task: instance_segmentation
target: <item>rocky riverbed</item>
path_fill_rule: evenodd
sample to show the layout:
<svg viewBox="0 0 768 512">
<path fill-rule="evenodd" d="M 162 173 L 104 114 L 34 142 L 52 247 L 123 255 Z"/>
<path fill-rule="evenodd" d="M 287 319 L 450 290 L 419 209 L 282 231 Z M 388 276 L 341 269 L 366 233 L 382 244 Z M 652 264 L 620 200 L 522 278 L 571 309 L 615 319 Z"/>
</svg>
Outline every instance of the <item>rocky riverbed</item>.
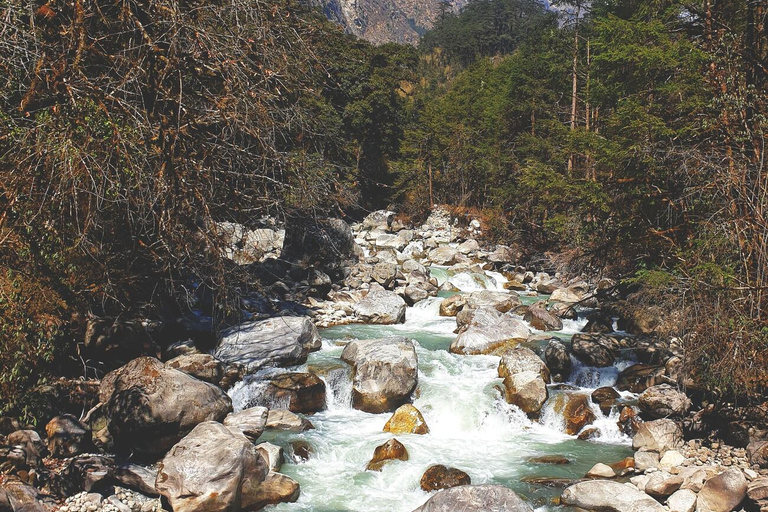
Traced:
<svg viewBox="0 0 768 512">
<path fill-rule="evenodd" d="M 612 280 L 562 274 L 547 260 L 521 265 L 513 248 L 482 244 L 482 224 L 474 218 L 456 220 L 438 208 L 422 226 L 405 226 L 393 212 L 377 211 L 351 227 L 339 221 L 325 223 L 297 242 L 295 232 L 221 225 L 232 236 L 232 263 L 270 270 L 267 288 L 243 300 L 243 321 L 220 330 L 213 340 L 204 334 L 211 320 L 197 313 L 178 320 L 185 334 L 178 342 L 153 339 L 159 357 L 139 356 L 91 383 L 94 401 L 78 415 L 58 414 L 39 430 L 4 417 L 0 423 L 0 509 L 17 511 L 116 512 L 254 510 L 338 511 L 559 510 L 710 512 L 768 509 L 768 439 L 760 422 L 733 422 L 718 430 L 702 428 L 709 405 L 679 389 L 683 353 L 677 340 L 658 336 L 654 327 L 668 318 L 652 318 L 641 310 L 618 316 L 606 303 L 616 300 Z M 99 346 L 125 342 L 102 335 Z"/>
</svg>

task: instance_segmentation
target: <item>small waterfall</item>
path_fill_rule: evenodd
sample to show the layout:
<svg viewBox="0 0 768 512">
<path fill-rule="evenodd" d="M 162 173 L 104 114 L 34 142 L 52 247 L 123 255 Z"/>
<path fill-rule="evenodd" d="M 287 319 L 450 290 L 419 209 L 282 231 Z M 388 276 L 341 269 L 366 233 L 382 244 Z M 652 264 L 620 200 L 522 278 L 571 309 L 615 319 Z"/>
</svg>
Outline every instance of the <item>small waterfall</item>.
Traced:
<svg viewBox="0 0 768 512">
<path fill-rule="evenodd" d="M 611 387 L 615 385 L 620 371 L 617 366 L 601 367 L 592 367 L 584 365 L 581 361 L 571 355 L 572 369 L 570 383 L 579 387 L 591 389 L 596 389 L 602 387 Z"/>
<path fill-rule="evenodd" d="M 269 381 L 265 379 L 264 374 L 255 374 L 246 377 L 243 381 L 239 382 L 228 391 L 228 394 L 232 400 L 234 411 L 239 411 L 250 408 L 259 406 L 274 409 L 288 408 L 289 403 L 288 396 L 281 399 L 275 399 L 268 391 Z"/>
<path fill-rule="evenodd" d="M 335 368 L 330 370 L 324 375 L 319 376 L 326 386 L 326 406 L 328 410 L 352 409 L 352 393 L 351 368 Z"/>
<path fill-rule="evenodd" d="M 490 289 L 497 291 L 507 291 L 503 285 L 509 281 L 503 274 L 493 271 L 485 271 L 485 275 L 491 280 L 493 286 Z"/>
<path fill-rule="evenodd" d="M 549 399 L 545 403 L 541 411 L 539 419 L 539 423 L 546 428 L 559 433 L 565 433 L 565 419 L 563 413 L 565 407 L 566 397 L 564 393 L 557 392 L 550 395 Z"/>
</svg>

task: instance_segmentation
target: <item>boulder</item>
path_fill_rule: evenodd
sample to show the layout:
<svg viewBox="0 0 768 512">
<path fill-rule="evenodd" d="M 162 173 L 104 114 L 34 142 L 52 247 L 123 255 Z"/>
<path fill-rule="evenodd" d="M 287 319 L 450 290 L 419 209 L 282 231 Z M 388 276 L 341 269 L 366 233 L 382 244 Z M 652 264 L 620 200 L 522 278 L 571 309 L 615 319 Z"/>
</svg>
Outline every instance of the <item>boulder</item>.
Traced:
<svg viewBox="0 0 768 512">
<path fill-rule="evenodd" d="M 747 455 L 751 464 L 759 466 L 761 468 L 768 468 L 768 441 L 764 440 L 756 440 L 751 442 L 747 446 Z"/>
<path fill-rule="evenodd" d="M 381 262 L 374 265 L 371 276 L 376 282 L 386 289 L 390 288 L 397 276 L 398 271 L 397 264 L 385 262 Z"/>
<path fill-rule="evenodd" d="M 370 230 L 373 229 L 377 229 L 386 230 L 391 226 L 396 214 L 395 212 L 384 210 L 378 210 L 372 212 L 364 218 L 362 224 L 363 228 Z"/>
<path fill-rule="evenodd" d="M 159 466 L 156 486 L 159 492 L 168 499 L 174 512 L 221 512 L 254 508 L 258 505 L 260 488 L 268 473 L 267 465 L 252 443 L 240 432 L 215 422 L 205 422 L 198 425 L 166 454 Z"/>
<path fill-rule="evenodd" d="M 661 419 L 652 421 L 641 423 L 636 434 L 633 439 L 633 449 L 640 451 L 651 451 L 662 454 L 669 450 L 674 449 L 682 445 L 682 430 L 676 422 L 668 419 Z"/>
<path fill-rule="evenodd" d="M 378 413 L 393 410 L 408 401 L 418 382 L 418 362 L 413 342 L 403 337 L 392 337 L 383 339 L 355 340 L 348 343 L 342 352 L 341 359 L 353 366 L 353 407 L 367 412 Z"/>
<path fill-rule="evenodd" d="M 683 478 L 677 475 L 671 475 L 664 471 L 658 471 L 651 474 L 645 486 L 645 492 L 656 499 L 661 500 L 671 495 L 678 490 L 679 490 L 684 481 Z"/>
<path fill-rule="evenodd" d="M 447 245 L 443 245 L 428 252 L 427 257 L 434 264 L 442 266 L 450 266 L 457 262 L 457 258 L 460 253 L 458 250 Z"/>
<path fill-rule="evenodd" d="M 696 493 L 688 489 L 680 489 L 672 494 L 667 500 L 667 505 L 669 508 L 670 512 L 694 512 L 696 501 Z"/>
<path fill-rule="evenodd" d="M 143 357 L 134 360 L 116 371 L 114 376 L 106 385 L 112 390 L 105 404 L 105 410 L 109 430 L 117 449 L 130 450 L 151 455 L 163 454 L 192 430 L 197 424 L 208 421 L 221 421 L 232 409 L 231 400 L 222 390 L 213 385 L 196 379 L 182 372 L 166 366 L 158 360 L 150 357 Z"/>
<path fill-rule="evenodd" d="M 31 468 L 40 468 L 43 466 L 42 457 L 47 449 L 46 445 L 40 437 L 38 433 L 33 430 L 26 429 L 13 432 L 7 436 L 6 443 L 8 446 L 8 452 L 4 453 L 6 449 L 0 448 L 0 458 L 5 458 L 14 466 L 16 470 L 27 470 Z"/>
<path fill-rule="evenodd" d="M 91 445 L 91 435 L 89 427 L 81 422 L 74 416 L 70 414 L 54 417 L 46 426 L 46 430 L 48 450 L 53 457 L 62 458 L 72 457 L 85 452 Z"/>
<path fill-rule="evenodd" d="M 223 424 L 228 427 L 232 427 L 238 429 L 248 438 L 253 442 L 257 440 L 263 433 L 267 426 L 269 410 L 265 407 L 253 407 L 237 412 L 231 413 L 224 418 Z"/>
<path fill-rule="evenodd" d="M 223 364 L 210 354 L 193 353 L 178 356 L 166 362 L 167 366 L 174 368 L 190 375 L 198 379 L 218 385 L 224 376 L 225 369 Z"/>
<path fill-rule="evenodd" d="M 524 320 L 530 323 L 534 329 L 545 331 L 560 331 L 563 327 L 562 320 L 548 311 L 543 306 L 537 305 L 532 305 L 527 311 L 524 316 Z"/>
<path fill-rule="evenodd" d="M 319 220 L 313 215 L 306 214 L 289 217 L 286 221 L 285 236 L 280 259 L 292 262 L 298 262 L 302 264 L 310 264 L 329 273 L 333 273 L 347 262 L 359 259 L 361 251 L 355 240 L 350 227 L 342 219 L 323 219 Z"/>
<path fill-rule="evenodd" d="M 465 309 L 475 310 L 485 308 L 491 308 L 501 313 L 505 313 L 521 305 L 521 300 L 517 294 L 511 294 L 489 290 L 481 290 L 479 291 L 459 294 L 447 298 L 442 301 L 440 305 L 440 316 L 455 316 L 461 311 Z"/>
<path fill-rule="evenodd" d="M 638 489 L 633 484 L 624 484 L 609 480 L 591 480 L 578 483 L 565 489 L 561 497 L 561 503 L 591 511 L 610 512 L 664 512 L 664 507 L 651 497 Z"/>
<path fill-rule="evenodd" d="M 681 466 L 686 459 L 679 451 L 675 450 L 667 450 L 661 458 L 659 462 L 659 466 L 661 470 L 670 471 L 676 467 Z"/>
<path fill-rule="evenodd" d="M 156 497 L 159 496 L 156 488 L 157 470 L 131 463 L 126 462 L 115 466 L 112 472 L 113 479 L 120 485 L 137 491 L 146 496 Z"/>
<path fill-rule="evenodd" d="M 423 505 L 413 512 L 533 512 L 533 508 L 519 497 L 515 492 L 503 486 L 497 485 L 464 485 L 441 490 L 435 494 Z"/>
<path fill-rule="evenodd" d="M 585 365 L 595 367 L 605 367 L 613 365 L 615 359 L 615 355 L 612 343 L 605 337 L 598 335 L 580 333 L 574 335 L 572 339 L 572 348 L 573 352 Z"/>
<path fill-rule="evenodd" d="M 406 461 L 409 457 L 406 448 L 396 439 L 390 439 L 389 441 L 375 448 L 373 457 L 366 467 L 366 470 L 371 471 L 381 471 L 381 470 L 385 464 L 393 460 L 399 460 Z"/>
<path fill-rule="evenodd" d="M 565 395 L 565 403 L 562 412 L 565 422 L 565 430 L 568 435 L 573 435 L 577 434 L 587 425 L 591 424 L 596 418 L 590 404 L 590 398 L 587 394 L 569 393 Z"/>
<path fill-rule="evenodd" d="M 743 501 L 747 494 L 747 481 L 742 471 L 736 468 L 730 468 L 706 481 L 697 496 L 696 507 L 696 512 L 730 512 L 736 509 L 739 504 Z"/>
<path fill-rule="evenodd" d="M 270 409 L 268 413 L 266 428 L 270 429 L 297 432 L 301 432 L 315 428 L 310 421 L 295 414 L 287 410 L 281 409 Z"/>
<path fill-rule="evenodd" d="M 585 474 L 586 478 L 595 478 L 606 479 L 615 478 L 617 475 L 613 468 L 603 463 L 597 463 Z"/>
<path fill-rule="evenodd" d="M 613 387 L 601 387 L 592 392 L 591 397 L 592 401 L 598 405 L 603 413 L 607 415 L 617 399 L 621 396 Z"/>
<path fill-rule="evenodd" d="M 245 323 L 224 331 L 219 345 L 214 354 L 220 360 L 228 364 L 238 364 L 246 368 L 248 373 L 253 373 L 266 366 L 291 366 L 305 363 L 309 352 L 320 348 L 321 340 L 316 327 L 308 317 L 281 316 L 259 321 Z"/>
<path fill-rule="evenodd" d="M 282 447 L 266 442 L 256 445 L 257 449 L 266 462 L 270 472 L 279 472 L 284 462 L 284 451 Z"/>
<path fill-rule="evenodd" d="M 484 307 L 477 310 L 465 330 L 451 343 L 450 352 L 466 355 L 491 354 L 506 347 L 515 345 L 522 341 L 526 340 L 530 333 L 526 323 L 510 314 L 503 314 L 492 308 Z"/>
<path fill-rule="evenodd" d="M 427 492 L 471 484 L 471 480 L 469 475 L 463 471 L 438 464 L 429 467 L 424 473 L 420 481 L 420 485 L 421 489 Z"/>
<path fill-rule="evenodd" d="M 567 288 L 559 288 L 553 291 L 549 299 L 552 302 L 557 302 L 569 304 L 574 304 L 580 302 L 584 297 L 584 295 L 579 288 L 569 287 Z"/>
<path fill-rule="evenodd" d="M 326 407 L 326 387 L 324 382 L 313 373 L 284 373 L 270 380 L 264 392 L 272 404 L 278 404 L 295 413 L 307 413 L 323 411 Z"/>
<path fill-rule="evenodd" d="M 270 472 L 260 486 L 256 495 L 254 504 L 250 508 L 250 510 L 258 510 L 268 505 L 272 505 L 280 503 L 292 503 L 298 500 L 300 493 L 300 486 L 296 481 L 285 475 L 274 472 Z"/>
<path fill-rule="evenodd" d="M 629 391 L 635 393 L 641 393 L 650 387 L 664 382 L 665 369 L 664 366 L 640 364 L 635 364 L 625 369 L 619 373 L 616 384 L 617 389 L 624 391 Z"/>
<path fill-rule="evenodd" d="M 23 482 L 12 479 L 4 480 L 0 485 L 0 509 L 4 512 L 52 512 L 56 507 L 56 503 L 50 498 L 44 495 L 33 487 Z"/>
<path fill-rule="evenodd" d="M 570 376 L 572 369 L 572 362 L 567 348 L 559 339 L 554 338 L 550 340 L 545 349 L 545 358 L 547 366 L 551 373 L 551 377 L 554 382 L 566 382 Z"/>
<path fill-rule="evenodd" d="M 378 286 L 371 288 L 368 294 L 361 300 L 352 306 L 356 315 L 362 322 L 370 324 L 384 324 L 382 325 L 402 323 L 405 321 L 406 307 L 406 303 L 403 298 L 394 292 L 388 291 Z"/>
<path fill-rule="evenodd" d="M 416 407 L 411 404 L 404 404 L 397 409 L 389 419 L 385 425 L 382 431 L 394 434 L 429 434 L 429 429 L 421 413 Z"/>
<path fill-rule="evenodd" d="M 528 415 L 537 415 L 549 395 L 546 385 L 549 380 L 549 371 L 541 360 L 532 350 L 520 346 L 503 352 L 497 373 L 502 378 L 507 402 L 515 405 Z"/>
<path fill-rule="evenodd" d="M 642 412 L 648 416 L 656 419 L 669 417 L 682 418 L 691 406 L 691 402 L 685 394 L 668 384 L 661 384 L 647 388 L 639 397 L 639 406 Z"/>
</svg>

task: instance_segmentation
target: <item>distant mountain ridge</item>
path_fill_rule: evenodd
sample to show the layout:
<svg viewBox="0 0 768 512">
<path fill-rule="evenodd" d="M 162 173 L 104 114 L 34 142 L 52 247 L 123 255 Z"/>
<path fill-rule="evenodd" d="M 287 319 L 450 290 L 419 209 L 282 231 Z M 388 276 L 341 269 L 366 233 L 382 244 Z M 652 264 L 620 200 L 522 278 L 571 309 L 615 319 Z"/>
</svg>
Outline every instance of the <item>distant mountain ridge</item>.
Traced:
<svg viewBox="0 0 768 512">
<path fill-rule="evenodd" d="M 465 6 L 469 0 L 308 0 L 311 5 L 320 7 L 329 19 L 341 25 L 348 32 L 376 44 L 382 44 L 392 42 L 416 45 L 424 31 L 429 30 L 444 8 L 456 12 Z"/>
</svg>

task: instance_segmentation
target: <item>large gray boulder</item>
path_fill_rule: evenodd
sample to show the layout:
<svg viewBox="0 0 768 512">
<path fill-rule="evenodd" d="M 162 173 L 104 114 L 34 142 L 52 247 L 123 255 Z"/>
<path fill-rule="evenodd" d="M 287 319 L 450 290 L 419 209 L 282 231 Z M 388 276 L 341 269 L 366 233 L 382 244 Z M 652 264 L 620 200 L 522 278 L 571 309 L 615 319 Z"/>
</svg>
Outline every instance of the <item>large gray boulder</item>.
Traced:
<svg viewBox="0 0 768 512">
<path fill-rule="evenodd" d="M 564 505 L 568 505 L 591 511 L 608 512 L 662 512 L 666 509 L 649 495 L 637 489 L 634 485 L 627 483 L 623 484 L 615 481 L 605 480 L 591 480 L 578 483 L 565 489 L 561 497 L 561 501 Z"/>
<path fill-rule="evenodd" d="M 353 366 L 353 406 L 358 409 L 374 413 L 380 413 L 393 410 L 408 401 L 418 382 L 418 360 L 412 341 L 402 337 L 392 337 L 383 339 L 357 340 L 349 342 L 342 352 L 341 359 Z"/>
<path fill-rule="evenodd" d="M 499 312 L 492 308 L 485 307 L 477 309 L 466 327 L 451 344 L 449 352 L 467 355 L 486 354 L 491 354 L 509 346 L 513 346 L 522 341 L 526 340 L 530 334 L 530 330 L 523 321 L 509 314 Z"/>
<path fill-rule="evenodd" d="M 657 419 L 671 417 L 682 418 L 691 406 L 691 402 L 685 394 L 677 389 L 668 384 L 661 384 L 647 388 L 640 396 L 638 402 L 640 408 L 646 415 Z"/>
<path fill-rule="evenodd" d="M 463 485 L 438 491 L 423 505 L 413 512 L 533 512 L 533 508 L 519 497 L 516 493 L 505 487 L 498 485 Z"/>
<path fill-rule="evenodd" d="M 613 365 L 615 359 L 615 355 L 614 345 L 610 339 L 604 336 L 582 333 L 577 333 L 572 338 L 572 350 L 575 356 L 587 366 L 598 367 L 605 367 Z"/>
<path fill-rule="evenodd" d="M 214 354 L 216 358 L 228 364 L 239 364 L 251 373 L 268 366 L 291 366 L 305 363 L 309 352 L 320 348 L 321 340 L 316 327 L 308 317 L 281 316 L 242 324 L 224 331 L 219 345 Z"/>
<path fill-rule="evenodd" d="M 748 486 L 747 481 L 742 471 L 736 468 L 730 468 L 706 481 L 703 486 L 697 497 L 696 506 L 696 512 L 730 512 L 736 509 L 746 496 Z"/>
<path fill-rule="evenodd" d="M 252 407 L 238 412 L 234 412 L 227 415 L 223 421 L 224 426 L 235 428 L 241 431 L 246 437 L 255 442 L 262 434 L 267 426 L 269 409 L 265 407 Z"/>
<path fill-rule="evenodd" d="M 222 390 L 213 385 L 196 379 L 182 372 L 169 367 L 153 357 L 143 357 L 134 360 L 112 373 L 110 377 L 103 380 L 100 396 L 105 397 L 105 412 L 108 422 L 108 427 L 117 448 L 153 455 L 163 454 L 192 430 L 197 424 L 208 421 L 221 421 L 232 409 L 231 400 Z"/>
<path fill-rule="evenodd" d="M 368 294 L 361 300 L 352 306 L 357 317 L 363 322 L 369 324 L 384 324 L 382 325 L 402 323 L 405 321 L 406 307 L 406 303 L 403 298 L 394 292 L 385 290 L 379 286 L 372 286 Z"/>
<path fill-rule="evenodd" d="M 640 451 L 652 451 L 661 454 L 681 446 L 683 441 L 682 430 L 676 422 L 668 419 L 661 419 L 652 421 L 641 423 L 638 428 L 637 432 L 633 439 L 633 449 Z"/>
<path fill-rule="evenodd" d="M 534 304 L 528 308 L 524 316 L 524 320 L 530 323 L 534 329 L 545 331 L 558 331 L 563 329 L 563 323 L 561 319 L 548 311 L 542 305 Z"/>
<path fill-rule="evenodd" d="M 513 294 L 489 290 L 482 290 L 473 292 L 463 293 L 446 298 L 440 303 L 440 316 L 456 316 L 460 311 L 469 309 L 473 310 L 485 308 L 491 308 L 503 313 L 505 313 L 521 305 L 521 300 L 517 294 Z"/>
<path fill-rule="evenodd" d="M 546 384 L 550 381 L 549 371 L 541 359 L 529 348 L 517 347 L 502 353 L 501 359 L 498 369 L 499 377 L 503 378 L 506 401 L 517 406 L 528 415 L 537 415 L 548 397 Z"/>
<path fill-rule="evenodd" d="M 156 487 L 159 492 L 168 499 L 174 512 L 225 512 L 249 509 L 260 502 L 259 495 L 260 488 L 268 473 L 267 464 L 254 445 L 239 431 L 215 422 L 206 422 L 200 424 L 170 450 L 159 465 Z"/>
<path fill-rule="evenodd" d="M 457 262 L 457 258 L 460 254 L 458 250 L 447 245 L 443 245 L 428 252 L 427 258 L 434 264 L 444 266 L 450 266 Z"/>
</svg>

